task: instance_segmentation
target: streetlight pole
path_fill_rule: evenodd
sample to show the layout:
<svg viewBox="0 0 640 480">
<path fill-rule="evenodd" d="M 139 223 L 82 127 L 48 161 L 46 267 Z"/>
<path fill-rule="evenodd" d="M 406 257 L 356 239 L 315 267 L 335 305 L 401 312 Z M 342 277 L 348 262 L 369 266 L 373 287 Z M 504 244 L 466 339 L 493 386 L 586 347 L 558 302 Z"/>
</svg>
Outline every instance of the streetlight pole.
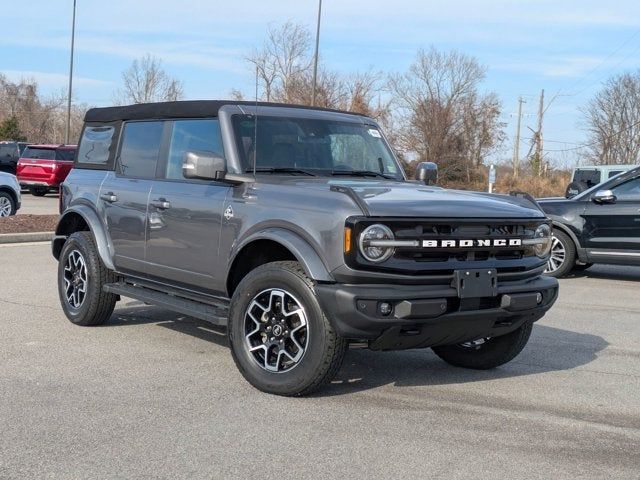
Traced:
<svg viewBox="0 0 640 480">
<path fill-rule="evenodd" d="M 74 58 L 75 27 L 76 11 L 76 0 L 73 0 L 72 34 L 71 35 L 71 45 L 70 60 L 69 77 L 67 109 L 66 130 L 65 140 L 65 144 L 69 144 L 70 138 L 71 105 L 72 99 L 72 90 Z"/>
<path fill-rule="evenodd" d="M 317 76 L 317 72 L 319 52 L 320 24 L 321 25 L 322 0 L 319 0 L 317 20 L 317 25 L 315 46 L 314 65 L 313 76 L 312 99 L 312 106 L 315 106 L 316 102 Z"/>
</svg>

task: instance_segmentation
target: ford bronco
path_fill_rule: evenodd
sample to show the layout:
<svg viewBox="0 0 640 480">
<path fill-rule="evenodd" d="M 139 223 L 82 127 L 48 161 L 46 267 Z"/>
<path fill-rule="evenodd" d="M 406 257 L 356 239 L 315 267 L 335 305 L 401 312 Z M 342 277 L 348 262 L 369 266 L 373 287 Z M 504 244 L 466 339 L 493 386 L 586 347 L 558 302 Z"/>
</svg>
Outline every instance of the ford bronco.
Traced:
<svg viewBox="0 0 640 480">
<path fill-rule="evenodd" d="M 445 190 L 430 184 L 435 172 L 433 164 L 419 164 L 415 179 L 409 181 L 375 120 L 357 114 L 297 106 L 231 101 L 188 101 L 91 109 L 87 113 L 73 169 L 61 187 L 61 216 L 52 245 L 58 268 L 59 297 L 66 316 L 77 325 L 98 325 L 108 320 L 122 295 L 227 327 L 231 353 L 242 375 L 259 390 L 282 395 L 306 395 L 331 380 L 339 369 L 349 343 L 375 350 L 430 348 L 450 365 L 485 370 L 509 362 L 526 346 L 534 323 L 554 304 L 558 293 L 557 279 L 543 276 L 552 238 L 549 220 L 531 198 Z"/>
</svg>

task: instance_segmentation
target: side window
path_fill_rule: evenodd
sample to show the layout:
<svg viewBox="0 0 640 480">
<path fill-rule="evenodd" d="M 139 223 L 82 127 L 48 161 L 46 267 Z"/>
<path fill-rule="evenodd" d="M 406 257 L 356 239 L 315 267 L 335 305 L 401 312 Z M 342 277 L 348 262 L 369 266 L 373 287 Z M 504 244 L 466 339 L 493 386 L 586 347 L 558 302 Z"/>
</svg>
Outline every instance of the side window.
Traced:
<svg viewBox="0 0 640 480">
<path fill-rule="evenodd" d="M 224 157 L 223 147 L 219 123 L 218 119 L 199 119 L 195 120 L 176 120 L 173 124 L 173 129 L 170 142 L 168 158 L 165 174 L 165 178 L 178 180 L 183 179 L 182 168 L 184 157 L 187 152 L 198 152 L 209 153 L 217 156 Z"/>
<path fill-rule="evenodd" d="M 150 121 L 148 122 L 134 122 L 126 123 L 124 127 L 119 160 L 119 172 L 125 176 L 140 178 L 155 178 L 156 172 L 156 166 L 158 161 L 164 125 L 164 122 L 158 121 Z"/>
<path fill-rule="evenodd" d="M 619 200 L 632 200 L 640 201 L 640 178 L 635 178 L 620 185 L 614 188 L 613 191 L 616 196 Z"/>
<path fill-rule="evenodd" d="M 80 168 L 84 165 L 102 166 L 106 166 L 108 162 L 110 150 L 114 136 L 115 130 L 114 126 L 86 126 L 81 139 L 77 159 L 77 164 Z"/>
</svg>

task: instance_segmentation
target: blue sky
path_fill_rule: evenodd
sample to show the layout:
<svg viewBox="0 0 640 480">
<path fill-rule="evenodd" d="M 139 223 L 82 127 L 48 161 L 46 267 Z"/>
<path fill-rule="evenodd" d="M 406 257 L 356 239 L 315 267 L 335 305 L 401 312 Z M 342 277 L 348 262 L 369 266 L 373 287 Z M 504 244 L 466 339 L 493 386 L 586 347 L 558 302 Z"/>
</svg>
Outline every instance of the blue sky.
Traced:
<svg viewBox="0 0 640 480">
<path fill-rule="evenodd" d="M 615 2 L 562 0 L 491 0 L 429 1 L 407 0 L 324 0 L 320 57 L 327 67 L 345 72 L 372 70 L 387 72 L 403 72 L 413 60 L 418 48 L 433 45 L 442 50 L 456 49 L 474 56 L 489 69 L 481 89 L 497 92 L 503 103 L 503 119 L 509 137 L 501 156 L 510 157 L 513 144 L 517 98 L 521 95 L 526 99 L 523 138 L 531 136 L 527 126 L 534 127 L 539 92 L 544 88 L 548 99 L 560 93 L 548 109 L 545 124 L 546 149 L 561 163 L 574 163 L 575 153 L 550 152 L 573 147 L 584 141 L 579 110 L 610 75 L 640 68 L 640 2 L 621 0 Z M 187 99 L 226 98 L 234 88 L 252 96 L 253 74 L 243 59 L 252 48 L 261 44 L 269 24 L 290 20 L 314 27 L 318 0 L 283 0 L 231 2 L 227 0 L 78 0 L 74 100 L 100 106 L 110 104 L 124 69 L 136 58 L 148 53 L 161 57 L 166 71 L 183 81 Z M 0 37 L 0 71 L 15 81 L 23 77 L 38 79 L 44 93 L 64 91 L 67 79 L 72 0 L 1 0 L 3 33 Z"/>
</svg>

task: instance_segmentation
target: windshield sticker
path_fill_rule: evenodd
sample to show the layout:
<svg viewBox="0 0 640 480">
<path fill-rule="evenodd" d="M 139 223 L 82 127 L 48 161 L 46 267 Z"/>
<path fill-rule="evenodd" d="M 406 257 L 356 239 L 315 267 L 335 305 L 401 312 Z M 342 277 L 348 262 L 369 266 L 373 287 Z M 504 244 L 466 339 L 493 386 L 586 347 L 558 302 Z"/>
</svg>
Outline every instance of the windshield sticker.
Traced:
<svg viewBox="0 0 640 480">
<path fill-rule="evenodd" d="M 381 136 L 380 132 L 376 129 L 369 129 L 368 132 L 370 135 L 376 138 L 381 138 Z"/>
</svg>

